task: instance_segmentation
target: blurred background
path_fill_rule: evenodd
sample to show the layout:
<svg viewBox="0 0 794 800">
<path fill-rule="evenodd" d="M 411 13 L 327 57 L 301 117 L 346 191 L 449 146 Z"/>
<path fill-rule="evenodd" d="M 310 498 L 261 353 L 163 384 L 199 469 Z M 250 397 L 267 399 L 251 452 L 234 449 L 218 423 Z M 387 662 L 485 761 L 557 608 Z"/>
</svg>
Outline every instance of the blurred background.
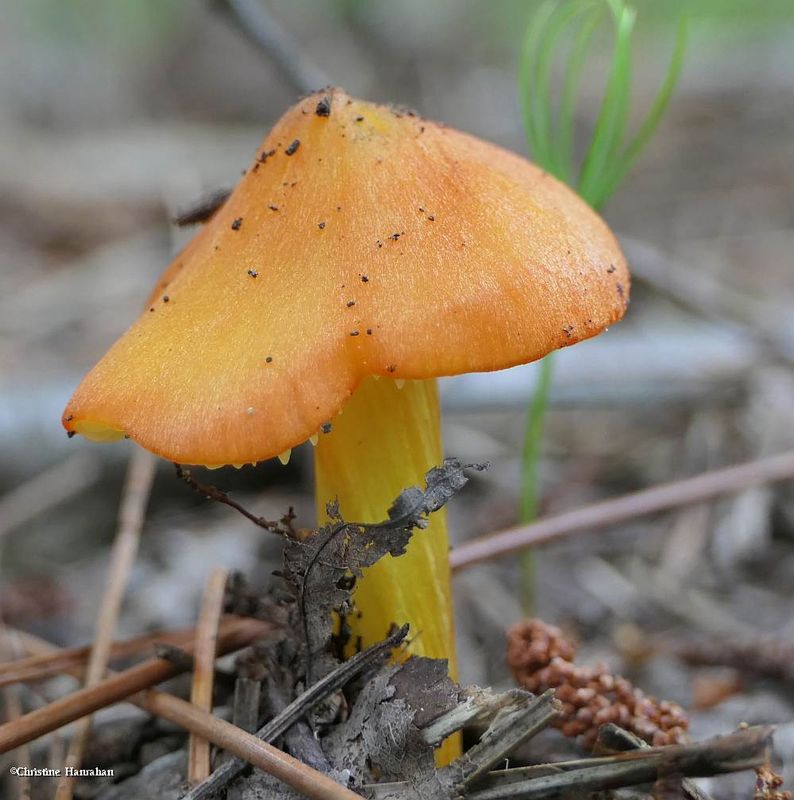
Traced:
<svg viewBox="0 0 794 800">
<path fill-rule="evenodd" d="M 64 436 L 59 414 L 80 378 L 136 316 L 151 285 L 190 232 L 170 225 L 172 216 L 207 192 L 234 185 L 267 129 L 298 96 L 288 79 L 237 27 L 221 2 L 8 0 L 0 27 L 0 610 L 5 620 L 66 644 L 90 640 L 131 443 L 97 446 Z M 693 0 L 689 3 L 640 0 L 634 64 L 633 114 L 640 119 L 664 72 L 682 7 L 693 17 L 682 81 L 657 135 L 604 213 L 626 250 L 635 278 L 628 318 L 605 335 L 561 353 L 556 370 L 542 472 L 542 514 L 794 447 L 794 7 L 790 0 Z M 730 731 L 741 721 L 782 723 L 776 738 L 780 758 L 794 763 L 794 685 L 743 675 L 730 667 L 692 668 L 673 656 L 671 644 L 691 636 L 794 639 L 794 490 L 790 482 L 572 539 L 539 551 L 538 613 L 581 638 L 584 660 L 601 657 L 647 690 L 692 707 L 694 736 Z M 520 43 L 534 4 L 526 0 L 298 0 L 273 0 L 266 8 L 330 82 L 366 99 L 394 102 L 525 154 L 516 80 Z M 198 596 L 214 563 L 240 569 L 261 583 L 277 564 L 277 547 L 241 517 L 198 498 L 162 463 L 159 472 L 120 633 L 192 624 Z M 457 542 L 516 522 L 520 448 L 536 367 L 443 382 L 447 453 L 492 464 L 449 509 Z M 514 558 L 466 570 L 456 580 L 463 681 L 508 686 L 503 630 L 520 616 Z M 263 515 L 277 517 L 294 504 L 299 524 L 312 525 L 310 453 L 297 451 L 287 468 L 275 463 L 212 473 L 212 480 Z M 610 51 L 606 32 L 586 73 L 577 125 L 583 132 L 593 125 Z"/>
</svg>

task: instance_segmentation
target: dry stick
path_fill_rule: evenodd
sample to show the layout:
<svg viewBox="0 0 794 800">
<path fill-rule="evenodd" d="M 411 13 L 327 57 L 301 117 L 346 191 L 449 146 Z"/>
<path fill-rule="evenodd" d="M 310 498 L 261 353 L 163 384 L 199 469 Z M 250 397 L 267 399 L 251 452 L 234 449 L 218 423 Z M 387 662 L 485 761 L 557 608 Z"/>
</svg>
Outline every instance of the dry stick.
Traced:
<svg viewBox="0 0 794 800">
<path fill-rule="evenodd" d="M 216 0 L 216 4 L 221 10 L 226 11 L 239 28 L 275 65 L 290 85 L 300 93 L 310 93 L 326 86 L 329 82 L 324 74 L 300 48 L 294 40 L 270 13 L 261 0 Z"/>
<path fill-rule="evenodd" d="M 767 757 L 774 728 L 770 726 L 759 726 L 692 744 L 670 745 L 623 753 L 614 756 L 548 764 L 491 773 L 488 778 L 492 785 L 472 791 L 468 796 L 472 800 L 539 800 L 561 797 L 584 797 L 599 791 L 637 785 L 667 777 L 703 777 L 730 772 L 742 771 L 763 764 Z"/>
<path fill-rule="evenodd" d="M 5 716 L 7 720 L 13 721 L 22 716 L 22 705 L 16 687 L 6 687 L 3 691 L 2 695 L 6 712 Z M 31 794 L 31 788 L 30 779 L 22 774 L 17 779 L 17 800 L 30 800 Z M 30 750 L 26 745 L 19 748 L 14 760 L 14 766 L 23 767 L 31 767 Z"/>
<path fill-rule="evenodd" d="M 91 645 L 69 648 L 18 659 L 0 664 L 0 687 L 11 685 L 17 683 L 29 683 L 45 679 L 74 667 L 82 668 L 91 653 Z M 174 631 L 162 631 L 113 642 L 110 651 L 110 659 L 140 654 L 152 645 L 165 644 L 181 646 L 195 638 L 195 628 Z"/>
<path fill-rule="evenodd" d="M 692 270 L 685 270 L 675 264 L 667 254 L 644 241 L 627 236 L 619 236 L 632 268 L 632 275 L 702 317 L 731 325 L 762 345 L 789 364 L 794 364 L 794 352 L 791 339 L 780 335 L 775 315 L 763 315 L 746 307 L 748 297 L 701 270 L 693 276 Z"/>
<path fill-rule="evenodd" d="M 613 723 L 607 723 L 598 730 L 598 737 L 594 754 L 598 755 L 599 746 L 606 753 L 613 751 L 625 752 L 651 749 L 650 745 L 641 738 Z M 711 800 L 710 796 L 689 778 L 681 777 L 680 786 L 684 800 Z"/>
<path fill-rule="evenodd" d="M 86 489 L 97 480 L 100 474 L 99 460 L 84 453 L 77 453 L 63 462 L 50 467 L 4 495 L 0 500 L 0 540 L 7 533 L 41 513 Z"/>
<path fill-rule="evenodd" d="M 164 692 L 149 689 L 130 696 L 125 699 L 154 715 L 168 720 L 188 731 L 200 734 L 216 745 L 277 778 L 312 800 L 362 800 L 359 795 L 338 784 L 329 777 L 310 768 L 261 740 L 229 723 L 196 708 L 189 703 Z M 29 650 L 40 652 L 55 651 L 54 646 L 29 634 L 21 634 L 22 641 Z M 234 649 L 219 641 L 219 653 Z M 264 623 L 256 622 L 260 633 L 267 629 Z M 255 621 L 248 620 L 249 625 Z"/>
<path fill-rule="evenodd" d="M 145 514 L 156 468 L 156 458 L 141 448 L 135 447 L 131 454 L 118 515 L 118 528 L 111 554 L 108 576 L 95 629 L 94 640 L 86 671 L 85 687 L 96 686 L 102 679 L 106 671 L 120 611 L 130 574 L 138 551 Z M 86 716 L 77 725 L 66 756 L 65 766 L 76 770 L 80 767 L 90 733 L 92 721 L 91 716 Z M 64 774 L 59 781 L 54 800 L 71 800 L 76 778 Z"/>
<path fill-rule="evenodd" d="M 6 687 L 2 693 L 3 702 L 5 709 L 5 716 L 8 721 L 13 721 L 21 717 L 23 712 L 22 704 L 16 687 Z M 0 623 L 0 635 L 2 639 L 0 643 L 0 654 L 4 657 L 9 655 L 15 657 L 20 647 L 20 642 L 13 632 Z M 17 779 L 16 784 L 18 800 L 31 800 L 31 782 L 29 777 L 20 774 Z M 15 755 L 14 766 L 26 768 L 31 766 L 30 749 L 25 745 L 21 747 Z"/>
<path fill-rule="evenodd" d="M 688 505 L 747 488 L 753 485 L 783 480 L 794 476 L 794 451 L 787 452 L 722 469 L 706 472 L 694 477 L 662 485 L 601 502 L 525 525 L 477 538 L 452 550 L 450 560 L 453 573 L 478 563 L 587 530 L 592 530 L 624 522 L 641 516 Z"/>
<path fill-rule="evenodd" d="M 123 700 L 133 694 L 163 681 L 185 670 L 185 665 L 154 657 L 106 679 L 94 686 L 83 688 L 65 697 L 61 698 L 25 715 L 15 722 L 0 725 L 0 754 L 59 728 L 104 707 Z M 224 653 L 244 647 L 259 636 L 272 629 L 267 624 L 256 620 L 240 619 L 235 625 L 231 625 L 218 641 L 218 652 Z M 192 651 L 192 646 L 189 642 L 185 647 L 185 651 Z"/>
<path fill-rule="evenodd" d="M 296 698 L 279 713 L 256 732 L 256 738 L 266 742 L 271 742 L 281 735 L 305 715 L 313 707 L 367 669 L 384 661 L 390 652 L 401 643 L 408 633 L 408 625 L 404 625 L 384 640 L 358 653 L 348 660 L 342 663 Z M 246 766 L 240 759 L 234 759 L 223 764 L 205 781 L 192 789 L 182 800 L 206 800 L 216 794 L 239 775 Z"/>
<path fill-rule="evenodd" d="M 211 712 L 213 695 L 216 648 L 220 618 L 223 610 L 224 597 L 228 574 L 225 569 L 215 568 L 211 574 L 205 590 L 196 631 L 191 701 L 194 706 L 207 712 Z M 190 734 L 188 752 L 188 785 L 195 785 L 206 779 L 210 774 L 210 744 L 208 740 L 194 733 Z"/>
</svg>

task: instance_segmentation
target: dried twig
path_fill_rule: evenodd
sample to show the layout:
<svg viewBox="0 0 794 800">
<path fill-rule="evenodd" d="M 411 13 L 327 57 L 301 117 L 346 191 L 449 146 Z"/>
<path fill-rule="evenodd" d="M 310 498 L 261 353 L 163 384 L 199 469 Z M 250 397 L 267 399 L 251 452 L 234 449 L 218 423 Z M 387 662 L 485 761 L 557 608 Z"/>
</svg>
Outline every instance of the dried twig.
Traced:
<svg viewBox="0 0 794 800">
<path fill-rule="evenodd" d="M 179 665 L 155 657 L 104 680 L 93 687 L 86 687 L 27 714 L 15 722 L 0 725 L 0 753 L 6 752 L 56 729 L 163 681 L 181 672 Z M 271 629 L 266 623 L 254 620 L 240 619 L 234 625 L 230 625 L 218 641 L 218 653 L 226 653 L 245 646 Z"/>
<path fill-rule="evenodd" d="M 780 454 L 713 471 L 597 503 L 552 517 L 475 539 L 451 550 L 450 561 L 453 572 L 463 569 L 478 563 L 588 530 L 595 530 L 628 521 L 637 517 L 681 507 L 745 489 L 754 485 L 788 479 L 794 476 L 794 451 L 788 451 Z"/>
<path fill-rule="evenodd" d="M 216 0 L 216 6 L 230 17 L 241 31 L 269 58 L 278 69 L 284 79 L 299 93 L 309 93 L 329 84 L 327 78 L 270 13 L 262 0 Z"/>
<path fill-rule="evenodd" d="M 135 447 L 131 454 L 119 511 L 117 534 L 112 549 L 106 585 L 99 605 L 100 610 L 95 629 L 94 640 L 85 675 L 85 687 L 96 686 L 102 679 L 106 671 L 123 598 L 138 549 L 147 505 L 156 469 L 156 458 L 144 449 Z M 92 721 L 89 715 L 78 722 L 66 756 L 65 766 L 76 770 L 80 767 L 90 732 Z M 76 779 L 65 774 L 58 783 L 54 800 L 71 800 Z"/>
<path fill-rule="evenodd" d="M 79 666 L 81 678 L 84 664 L 90 655 L 91 645 L 80 647 L 66 648 L 10 661 L 0 664 L 0 687 L 20 683 L 29 683 L 45 679 Z M 195 628 L 175 631 L 161 631 L 124 640 L 113 642 L 110 649 L 110 660 L 143 653 L 149 648 L 158 644 L 168 644 L 180 646 L 194 639 Z M 23 638 L 27 635 L 17 631 Z"/>
<path fill-rule="evenodd" d="M 607 723 L 599 729 L 598 738 L 594 752 L 597 756 L 612 752 L 623 752 L 649 749 L 650 745 L 638 736 L 611 723 Z M 711 800 L 710 796 L 689 778 L 682 778 L 681 783 L 681 792 L 686 800 Z"/>
<path fill-rule="evenodd" d="M 769 302 L 752 301 L 747 294 L 730 287 L 706 270 L 699 270 L 693 274 L 692 270 L 675 263 L 670 256 L 644 241 L 628 236 L 620 236 L 621 243 L 632 266 L 632 275 L 701 317 L 732 325 L 750 338 L 759 342 L 776 356 L 794 365 L 794 355 L 791 339 L 781 335 L 775 314 L 769 314 Z"/>
<path fill-rule="evenodd" d="M 772 727 L 765 726 L 752 728 L 693 744 L 673 745 L 626 753 L 608 757 L 556 763 L 521 769 L 491 773 L 488 780 L 492 785 L 468 794 L 468 800 L 537 800 L 561 795 L 586 796 L 593 792 L 641 784 L 669 777 L 701 777 L 749 769 L 764 763 L 773 731 Z M 533 771 L 540 776 L 531 778 Z M 527 776 L 521 781 L 518 776 Z"/>
<path fill-rule="evenodd" d="M 782 681 L 794 686 L 794 641 L 768 637 L 755 637 L 729 640 L 710 640 L 704 639 L 676 642 L 664 646 L 688 664 L 731 667 L 746 675 L 770 678 Z"/>
<path fill-rule="evenodd" d="M 100 474 L 100 460 L 85 453 L 77 453 L 63 462 L 49 468 L 4 495 L 0 500 L 0 540 L 10 531 L 38 515 L 86 489 L 96 481 Z"/>
<path fill-rule="evenodd" d="M 191 472 L 179 464 L 175 464 L 177 476 L 181 479 L 191 488 L 206 498 L 228 506 L 236 510 L 256 525 L 272 532 L 284 535 L 288 531 L 282 525 L 289 518 L 289 514 L 282 523 L 269 521 L 262 517 L 258 517 L 246 509 L 242 505 L 235 501 L 226 493 L 212 485 L 199 482 L 193 478 Z"/>
<path fill-rule="evenodd" d="M 228 751 L 277 778 L 312 800 L 360 800 L 360 796 L 341 786 L 325 775 L 302 764 L 290 756 L 231 724 L 197 708 L 185 701 L 163 692 L 149 689 L 127 697 L 127 700 L 156 716 L 162 717 L 187 730 L 201 735 L 217 746 Z M 54 651 L 54 646 L 28 635 L 26 643 L 39 652 Z M 252 639 L 251 621 L 240 621 L 247 623 L 247 637 L 236 645 L 241 646 Z M 223 640 L 219 640 L 219 652 L 235 649 Z M 258 633 L 268 630 L 263 623 L 258 623 Z M 3 729 L 0 725 L 0 742 Z"/>
<path fill-rule="evenodd" d="M 334 692 L 339 690 L 361 673 L 382 662 L 394 647 L 398 646 L 408 633 L 408 625 L 401 628 L 385 640 L 357 654 L 311 686 L 308 690 L 294 700 L 279 714 L 271 720 L 256 733 L 257 737 L 266 742 L 272 742 L 281 735 L 316 705 Z M 245 768 L 245 761 L 238 759 L 224 763 L 205 781 L 192 789 L 182 800 L 206 800 L 227 785 Z"/>
<path fill-rule="evenodd" d="M 235 685 L 232 720 L 235 725 L 245 731 L 251 733 L 255 732 L 258 722 L 258 713 L 261 690 L 261 682 L 250 678 L 241 677 L 236 680 Z"/>
<path fill-rule="evenodd" d="M 360 796 L 337 783 L 327 776 L 305 765 L 269 744 L 223 720 L 201 711 L 190 704 L 164 693 L 150 691 L 141 696 L 140 703 L 147 711 L 162 717 L 204 737 L 217 746 L 272 775 L 306 796 L 318 800 L 360 800 Z"/>
<path fill-rule="evenodd" d="M 12 722 L 20 718 L 23 713 L 22 704 L 16 687 L 6 687 L 2 692 L 2 697 L 6 720 Z M 0 623 L 0 658 L 15 657 L 20 648 L 20 643 L 14 632 Z M 30 778 L 24 775 L 18 775 L 16 783 L 16 797 L 20 800 L 30 800 L 32 788 Z M 30 751 L 27 745 L 22 745 L 15 754 L 15 766 L 30 767 L 31 763 Z"/>
<path fill-rule="evenodd" d="M 220 619 L 223 609 L 224 596 L 228 575 L 226 569 L 216 568 L 211 574 L 205 590 L 197 627 L 194 651 L 194 662 L 191 701 L 194 706 L 208 712 L 212 710 L 214 679 L 214 668 Z M 195 785 L 206 779 L 210 774 L 210 745 L 208 740 L 191 732 L 189 742 L 188 755 L 188 784 Z"/>
<path fill-rule="evenodd" d="M 551 690 L 538 697 L 528 694 L 524 695 L 525 701 L 512 708 L 499 711 L 480 741 L 443 771 L 452 776 L 453 784 L 458 791 L 463 791 L 509 755 L 514 749 L 546 727 L 560 712 L 560 704 L 554 697 L 554 692 Z"/>
</svg>

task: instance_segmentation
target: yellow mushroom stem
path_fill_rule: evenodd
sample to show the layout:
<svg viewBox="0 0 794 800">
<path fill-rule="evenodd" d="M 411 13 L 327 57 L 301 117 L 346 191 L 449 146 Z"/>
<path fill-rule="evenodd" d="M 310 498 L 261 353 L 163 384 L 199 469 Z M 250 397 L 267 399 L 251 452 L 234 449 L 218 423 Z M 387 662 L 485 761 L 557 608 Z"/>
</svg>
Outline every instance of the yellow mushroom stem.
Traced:
<svg viewBox="0 0 794 800">
<path fill-rule="evenodd" d="M 345 407 L 345 415 L 334 418 L 330 433 L 320 435 L 315 451 L 317 512 L 320 520 L 326 521 L 326 503 L 337 498 L 343 519 L 361 522 L 376 522 L 385 519 L 391 503 L 407 486 L 424 486 L 425 473 L 443 460 L 437 385 L 434 379 L 405 382 L 401 389 L 394 380 L 368 378 L 361 384 Z M 404 555 L 396 558 L 387 556 L 365 572 L 354 593 L 358 613 L 349 619 L 354 637 L 360 637 L 364 647 L 384 639 L 392 623 L 410 623 L 411 654 L 448 659 L 452 677 L 456 672 L 446 514 L 443 508 L 431 515 L 427 529 L 415 532 Z M 447 740 L 438 759 L 446 763 L 458 754 L 459 741 Z"/>
</svg>

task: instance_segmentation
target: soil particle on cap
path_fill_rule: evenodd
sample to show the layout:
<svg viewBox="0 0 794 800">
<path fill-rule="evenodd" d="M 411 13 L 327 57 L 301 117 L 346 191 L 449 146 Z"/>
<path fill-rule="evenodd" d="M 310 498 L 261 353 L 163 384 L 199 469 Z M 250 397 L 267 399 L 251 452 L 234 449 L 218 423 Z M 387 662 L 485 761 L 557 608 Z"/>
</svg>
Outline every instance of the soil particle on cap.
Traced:
<svg viewBox="0 0 794 800">
<path fill-rule="evenodd" d="M 320 117 L 329 117 L 331 112 L 331 98 L 326 95 L 317 103 L 315 110 L 316 115 Z"/>
<path fill-rule="evenodd" d="M 359 332 L 360 333 L 358 330 L 354 330 L 350 332 L 350 336 L 353 337 L 359 336 Z"/>
<path fill-rule="evenodd" d="M 347 307 L 349 308 L 355 305 L 356 300 L 348 300 L 346 304 Z"/>
<path fill-rule="evenodd" d="M 242 217 L 237 217 L 231 224 L 231 229 L 235 231 L 239 231 L 242 225 L 243 219 Z"/>
<path fill-rule="evenodd" d="M 372 328 L 367 328 L 366 330 L 366 334 L 368 335 L 372 335 L 373 333 L 373 332 Z"/>
<path fill-rule="evenodd" d="M 572 334 L 573 336 L 574 326 L 570 324 L 569 325 L 563 326 L 563 331 L 565 334 L 567 338 L 571 338 Z"/>
<path fill-rule="evenodd" d="M 610 264 L 605 271 L 609 274 L 613 274 L 616 270 L 616 268 L 614 264 Z"/>
<path fill-rule="evenodd" d="M 67 434 L 67 438 L 71 439 L 72 438 L 76 435 L 76 431 L 68 431 Z"/>
<path fill-rule="evenodd" d="M 164 303 L 168 303 L 170 300 L 170 296 L 168 295 L 164 295 L 162 299 L 163 304 Z"/>
<path fill-rule="evenodd" d="M 285 155 L 290 156 L 294 155 L 294 154 L 299 148 L 301 143 L 299 139 L 294 139 L 290 144 L 285 150 Z"/>
<path fill-rule="evenodd" d="M 389 240 L 396 241 L 400 238 L 400 236 L 404 235 L 404 231 L 402 232 L 396 232 L 392 234 L 387 237 Z"/>
<path fill-rule="evenodd" d="M 428 214 L 427 219 L 432 222 L 435 221 L 435 215 L 429 215 Z"/>
<path fill-rule="evenodd" d="M 70 422 L 73 420 L 73 416 L 74 415 L 70 414 L 64 418 L 64 421 L 66 422 Z"/>
<path fill-rule="evenodd" d="M 332 428 L 332 423 L 330 422 L 326 422 L 321 425 L 321 426 L 320 430 L 324 433 L 326 434 L 331 432 Z"/>
<path fill-rule="evenodd" d="M 376 240 L 376 244 L 378 248 L 382 248 L 383 246 L 383 242 L 380 240 Z"/>
<path fill-rule="evenodd" d="M 263 164 L 266 163 L 267 159 L 276 154 L 276 149 L 272 149 L 268 151 L 262 151 L 259 156 L 258 162 Z"/>
<path fill-rule="evenodd" d="M 364 116 L 360 115 L 357 115 L 355 119 L 356 122 L 363 122 L 364 120 Z"/>
<path fill-rule="evenodd" d="M 250 277 L 255 278 L 259 275 L 258 274 L 257 270 L 253 269 L 249 269 L 248 268 L 247 273 Z"/>
<path fill-rule="evenodd" d="M 265 362 L 268 363 L 268 364 L 273 362 L 273 358 L 272 356 L 268 356 L 265 358 Z"/>
<path fill-rule="evenodd" d="M 326 222 L 323 221 L 318 223 L 318 227 L 321 231 L 322 230 L 326 227 Z"/>
<path fill-rule="evenodd" d="M 150 307 L 149 310 L 150 312 L 154 312 L 155 311 L 155 307 Z"/>
<path fill-rule="evenodd" d="M 269 210 L 276 212 L 280 209 L 279 208 L 278 206 L 273 204 L 269 204 L 268 207 Z"/>
<path fill-rule="evenodd" d="M 367 283 L 369 280 L 368 276 L 367 275 L 363 275 L 361 276 L 361 280 L 363 283 Z"/>
<path fill-rule="evenodd" d="M 622 300 L 625 296 L 625 290 L 622 284 L 618 282 L 616 285 L 616 290 L 618 295 Z"/>
<path fill-rule="evenodd" d="M 397 368 L 396 365 L 391 364 L 393 365 L 388 365 L 386 368 L 387 372 L 391 373 L 395 372 Z"/>
</svg>

